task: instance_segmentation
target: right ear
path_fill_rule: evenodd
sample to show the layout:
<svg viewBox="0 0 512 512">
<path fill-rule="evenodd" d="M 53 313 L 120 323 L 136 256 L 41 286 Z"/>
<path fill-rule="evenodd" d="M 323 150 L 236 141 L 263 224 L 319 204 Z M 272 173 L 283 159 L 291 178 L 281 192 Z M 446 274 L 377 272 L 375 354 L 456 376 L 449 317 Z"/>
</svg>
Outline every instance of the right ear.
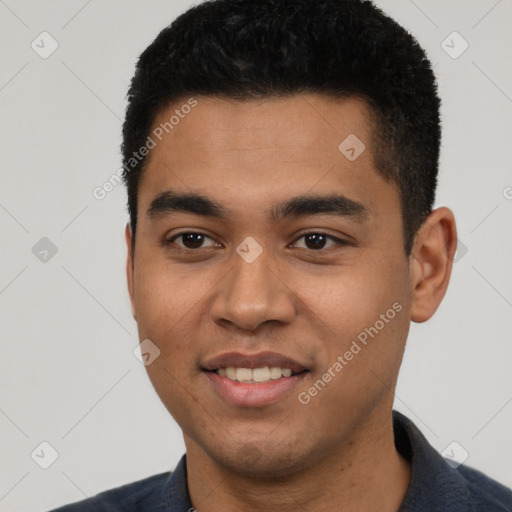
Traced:
<svg viewBox="0 0 512 512">
<path fill-rule="evenodd" d="M 134 255 L 134 247 L 132 251 L 132 244 L 134 243 L 133 234 L 129 223 L 127 223 L 125 230 L 125 237 L 127 248 L 126 275 L 127 273 L 127 283 L 133 317 L 136 321 L 136 312 L 134 296 L 134 259 L 132 255 Z"/>
</svg>

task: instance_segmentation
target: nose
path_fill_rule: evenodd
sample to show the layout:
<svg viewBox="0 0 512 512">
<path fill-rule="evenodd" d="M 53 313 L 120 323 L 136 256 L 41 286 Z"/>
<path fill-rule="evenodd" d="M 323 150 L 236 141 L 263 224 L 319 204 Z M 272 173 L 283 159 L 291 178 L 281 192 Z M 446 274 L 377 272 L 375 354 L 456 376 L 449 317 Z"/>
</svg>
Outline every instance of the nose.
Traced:
<svg viewBox="0 0 512 512">
<path fill-rule="evenodd" d="M 211 315 L 213 320 L 220 324 L 232 324 L 243 330 L 256 330 L 262 323 L 274 321 L 281 323 L 290 323 L 295 316 L 296 310 L 291 287 L 285 282 L 283 274 L 272 264 L 269 252 L 264 250 L 262 254 L 254 261 L 250 263 L 246 261 L 235 252 L 233 256 L 233 264 L 231 270 L 219 284 L 219 288 L 211 307 Z"/>
</svg>

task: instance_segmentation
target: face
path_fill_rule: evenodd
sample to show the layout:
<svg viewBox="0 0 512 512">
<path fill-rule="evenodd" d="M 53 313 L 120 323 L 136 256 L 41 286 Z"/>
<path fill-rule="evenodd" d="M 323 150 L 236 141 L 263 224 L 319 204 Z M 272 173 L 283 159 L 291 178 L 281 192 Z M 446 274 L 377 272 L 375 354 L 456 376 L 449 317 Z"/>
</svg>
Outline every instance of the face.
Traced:
<svg viewBox="0 0 512 512">
<path fill-rule="evenodd" d="M 240 102 L 196 96 L 197 105 L 173 127 L 151 151 L 139 188 L 135 258 L 128 257 L 129 290 L 141 340 L 149 339 L 161 353 L 146 369 L 160 398 L 184 432 L 188 452 L 201 453 L 210 460 L 239 473 L 265 476 L 282 475 L 343 451 L 390 414 L 395 384 L 410 323 L 411 295 L 410 266 L 404 248 L 398 188 L 380 178 L 373 165 L 371 121 L 364 101 L 356 99 L 336 100 L 313 94 Z M 153 128 L 169 120 L 179 104 L 161 112 Z M 128 246 L 133 242 L 127 227 Z"/>
</svg>

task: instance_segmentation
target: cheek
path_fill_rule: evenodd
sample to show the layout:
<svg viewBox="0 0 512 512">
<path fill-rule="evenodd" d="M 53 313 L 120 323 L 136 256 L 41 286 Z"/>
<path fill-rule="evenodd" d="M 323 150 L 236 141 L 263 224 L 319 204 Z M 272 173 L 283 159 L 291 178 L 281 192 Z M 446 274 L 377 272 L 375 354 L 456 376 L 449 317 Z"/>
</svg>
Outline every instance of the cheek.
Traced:
<svg viewBox="0 0 512 512">
<path fill-rule="evenodd" d="M 140 341 L 148 339 L 159 349 L 159 355 L 146 369 L 157 390 L 161 385 L 175 387 L 172 377 L 167 371 L 173 374 L 177 371 L 173 366 L 173 361 L 182 360 L 186 357 L 187 343 L 183 338 L 183 324 L 187 317 L 187 311 L 191 309 L 190 301 L 186 293 L 182 293 L 165 275 L 159 272 L 138 273 L 135 283 L 134 296 L 137 315 L 137 326 Z"/>
<path fill-rule="evenodd" d="M 358 383 L 369 377 L 373 380 L 380 375 L 386 382 L 396 372 L 400 363 L 409 327 L 408 311 L 409 305 L 407 282 L 408 265 L 397 258 L 397 261 L 381 259 L 379 263 L 375 261 L 345 269 L 325 284 L 323 294 L 313 297 L 309 302 L 317 322 L 327 326 L 326 334 L 331 343 L 323 342 L 327 353 L 328 367 L 334 364 L 339 356 L 344 358 L 344 367 L 343 372 L 351 382 Z"/>
<path fill-rule="evenodd" d="M 332 274 L 322 281 L 320 287 L 318 276 L 313 277 L 303 284 L 304 296 L 311 307 L 318 316 L 336 327 L 334 332 L 347 334 L 347 329 L 362 328 L 366 327 L 369 322 L 373 323 L 396 302 L 404 302 L 407 288 L 404 273 L 409 267 L 382 260 L 378 261 L 359 262 L 353 265 L 342 267 L 336 274 Z"/>
<path fill-rule="evenodd" d="M 193 305 L 196 298 L 197 286 L 192 286 L 184 279 L 177 276 L 181 274 L 167 265 L 156 262 L 147 262 L 143 269 L 140 265 L 135 275 L 134 286 L 134 296 L 139 320 L 152 329 L 165 326 L 169 327 L 178 321 Z"/>
</svg>

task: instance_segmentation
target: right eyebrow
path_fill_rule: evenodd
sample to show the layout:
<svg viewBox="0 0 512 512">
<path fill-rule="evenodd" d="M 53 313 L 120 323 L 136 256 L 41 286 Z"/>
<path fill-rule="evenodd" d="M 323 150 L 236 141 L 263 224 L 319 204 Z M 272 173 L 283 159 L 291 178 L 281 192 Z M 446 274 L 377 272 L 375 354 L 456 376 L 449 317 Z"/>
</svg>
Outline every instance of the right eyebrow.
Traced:
<svg viewBox="0 0 512 512">
<path fill-rule="evenodd" d="M 148 216 L 153 220 L 174 212 L 181 212 L 210 217 L 221 218 L 227 217 L 229 212 L 226 208 L 213 200 L 204 196 L 196 194 L 179 194 L 169 190 L 160 194 L 153 199 L 147 211 Z"/>
</svg>

